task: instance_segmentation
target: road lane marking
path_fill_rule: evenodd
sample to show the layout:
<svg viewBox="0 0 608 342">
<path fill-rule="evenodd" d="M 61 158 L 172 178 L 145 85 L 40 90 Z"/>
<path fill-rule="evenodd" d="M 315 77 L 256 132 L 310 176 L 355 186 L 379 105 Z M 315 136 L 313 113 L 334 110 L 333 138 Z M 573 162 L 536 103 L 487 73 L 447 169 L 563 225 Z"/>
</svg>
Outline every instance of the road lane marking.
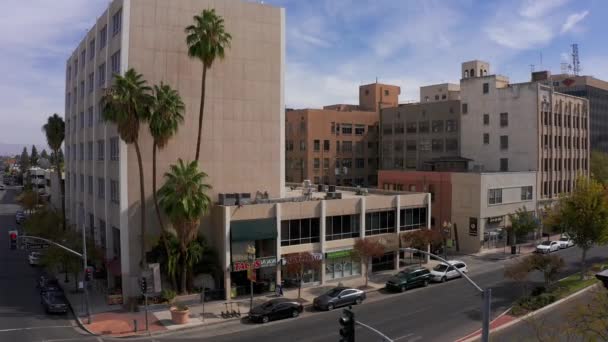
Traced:
<svg viewBox="0 0 608 342">
<path fill-rule="evenodd" d="M 409 334 L 404 335 L 393 339 L 393 341 L 397 341 L 402 339 L 410 337 L 414 335 L 413 333 L 409 333 Z"/>
<path fill-rule="evenodd" d="M 0 329 L 0 333 L 5 332 L 19 331 L 32 330 L 42 329 L 59 328 L 72 328 L 72 326 L 70 325 L 66 325 L 64 326 L 48 326 L 34 327 L 16 328 L 4 329 Z"/>
</svg>

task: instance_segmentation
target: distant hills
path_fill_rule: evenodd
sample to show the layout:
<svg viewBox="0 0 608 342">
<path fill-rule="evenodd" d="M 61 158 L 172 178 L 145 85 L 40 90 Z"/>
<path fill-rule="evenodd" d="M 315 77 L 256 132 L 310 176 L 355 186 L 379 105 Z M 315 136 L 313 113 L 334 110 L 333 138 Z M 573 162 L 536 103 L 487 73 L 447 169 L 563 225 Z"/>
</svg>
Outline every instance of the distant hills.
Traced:
<svg viewBox="0 0 608 342">
<path fill-rule="evenodd" d="M 24 147 L 26 147 L 29 154 L 32 144 L 27 145 L 23 144 L 9 144 L 0 142 L 0 156 L 11 156 L 20 155 Z M 49 146 L 41 145 L 36 145 L 39 154 L 45 148 L 49 154 L 50 152 Z"/>
</svg>

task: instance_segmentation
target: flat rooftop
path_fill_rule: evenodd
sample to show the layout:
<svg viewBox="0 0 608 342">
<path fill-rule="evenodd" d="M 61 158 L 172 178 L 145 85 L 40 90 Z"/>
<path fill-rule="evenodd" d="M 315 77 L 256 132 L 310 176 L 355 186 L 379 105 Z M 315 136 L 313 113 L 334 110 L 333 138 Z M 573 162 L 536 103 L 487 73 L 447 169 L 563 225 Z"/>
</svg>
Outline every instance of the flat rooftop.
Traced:
<svg viewBox="0 0 608 342">
<path fill-rule="evenodd" d="M 336 186 L 336 193 L 340 193 L 342 195 L 342 199 L 353 198 L 358 198 L 364 196 L 389 196 L 422 193 L 422 192 L 399 191 L 395 191 L 372 188 L 366 188 L 362 187 L 358 189 L 355 187 L 350 187 Z M 286 186 L 285 196 L 282 198 L 299 198 L 304 196 L 304 188 L 300 183 Z M 311 191 L 309 200 L 321 200 L 326 198 L 327 192 L 325 191 L 318 191 L 317 185 L 313 185 Z M 327 190 L 328 186 L 325 186 L 325 190 Z"/>
</svg>

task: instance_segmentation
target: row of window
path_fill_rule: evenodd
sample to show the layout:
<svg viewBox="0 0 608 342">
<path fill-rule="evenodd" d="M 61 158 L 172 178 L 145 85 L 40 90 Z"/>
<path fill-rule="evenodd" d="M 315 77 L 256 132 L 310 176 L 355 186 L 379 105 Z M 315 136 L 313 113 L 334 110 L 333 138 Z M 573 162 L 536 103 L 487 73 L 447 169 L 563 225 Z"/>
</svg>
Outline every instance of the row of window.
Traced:
<svg viewBox="0 0 608 342">
<path fill-rule="evenodd" d="M 348 135 L 352 135 L 354 130 L 354 135 L 364 135 L 366 131 L 366 126 L 363 124 L 339 123 L 332 122 L 330 128 L 330 133 L 340 135 L 338 134 Z M 373 126 L 369 126 L 368 130 L 371 131 Z"/>
<path fill-rule="evenodd" d="M 574 180 L 558 180 L 554 181 L 543 181 L 542 197 L 551 197 L 551 194 L 559 194 L 563 192 L 570 192 L 574 186 Z"/>
<path fill-rule="evenodd" d="M 561 148 L 563 147 L 567 149 L 587 149 L 587 139 L 582 137 L 563 136 L 555 136 L 551 137 L 550 135 L 545 134 L 543 137 L 543 148 Z"/>
<path fill-rule="evenodd" d="M 93 106 L 88 106 L 86 114 L 86 127 L 93 127 L 96 122 L 100 124 L 103 123 L 102 106 L 103 104 L 101 100 L 97 106 L 97 110 L 95 111 Z M 81 111 L 78 115 L 74 115 L 70 120 L 69 116 L 66 121 L 66 135 L 69 135 L 70 132 L 76 132 L 78 128 L 85 128 L 85 112 Z M 97 117 L 95 120 L 95 113 L 97 113 Z"/>
<path fill-rule="evenodd" d="M 488 204 L 492 205 L 495 204 L 503 204 L 503 198 L 502 193 L 503 189 L 488 189 Z M 520 188 L 521 193 L 520 198 L 521 201 L 527 201 L 533 199 L 533 186 L 524 186 Z"/>
<path fill-rule="evenodd" d="M 120 32 L 122 27 L 122 9 L 119 9 L 112 17 L 112 31 L 114 36 Z M 74 67 L 73 66 L 74 76 L 77 76 L 79 67 L 79 60 L 80 62 L 80 68 L 84 69 L 86 64 L 87 49 L 86 48 L 81 51 L 80 55 L 80 59 L 75 59 L 73 63 Z M 99 45 L 99 51 L 103 50 L 107 44 L 107 25 L 104 25 L 99 31 L 99 37 L 98 35 Z M 95 51 L 96 41 L 94 38 L 89 42 L 88 53 L 88 60 L 93 60 L 95 56 Z M 70 65 L 67 69 L 67 80 L 70 81 L 72 76 L 72 66 Z"/>
<path fill-rule="evenodd" d="M 66 159 L 76 161 L 77 159 L 81 161 L 85 160 L 85 146 L 83 142 L 78 145 L 74 144 L 66 146 Z M 111 137 L 110 140 L 110 161 L 119 161 L 119 142 L 118 137 Z M 105 158 L 105 140 L 97 140 L 97 160 L 102 162 Z M 86 147 L 86 160 L 93 160 L 94 142 L 92 141 L 88 141 Z"/>
<path fill-rule="evenodd" d="M 454 151 L 458 150 L 458 138 L 447 138 L 443 139 L 429 139 L 409 140 L 403 141 L 399 140 L 393 141 L 383 141 L 383 155 L 388 155 L 393 151 L 396 153 L 400 153 L 404 151 L 413 152 L 418 151 L 430 151 L 435 152 Z"/>
<path fill-rule="evenodd" d="M 77 190 L 81 193 L 85 191 L 85 176 L 82 174 L 79 175 L 78 180 L 75 174 L 68 173 L 66 175 L 66 183 L 72 186 L 72 192 L 76 194 Z M 110 180 L 110 202 L 118 204 L 120 203 L 119 194 L 119 185 L 118 181 L 114 180 Z M 105 199 L 105 179 L 102 177 L 97 177 L 97 197 L 100 199 Z M 87 177 L 86 188 L 87 194 L 93 196 L 94 182 L 93 176 L 89 175 Z"/>
<path fill-rule="evenodd" d="M 509 138 L 507 135 L 503 135 L 499 137 L 500 145 L 500 149 L 503 150 L 508 150 L 509 146 Z M 485 145 L 489 145 L 490 143 L 490 134 L 488 133 L 484 133 L 483 136 L 483 144 Z"/>
<path fill-rule="evenodd" d="M 401 121 L 393 124 L 383 124 L 382 133 L 386 135 L 409 133 L 432 133 L 457 132 L 458 129 L 457 120 L 434 120 L 430 121 L 426 120 L 427 121 L 408 122 L 404 125 Z"/>
<path fill-rule="evenodd" d="M 552 171 L 550 170 L 560 171 L 564 170 L 568 171 L 573 170 L 587 170 L 587 158 L 572 158 L 574 159 L 567 158 L 561 159 L 563 158 L 554 158 L 556 159 L 548 158 L 543 158 L 543 171 Z"/>
<path fill-rule="evenodd" d="M 506 113 L 500 113 L 499 118 L 500 127 L 508 127 L 509 124 L 508 113 L 504 112 Z M 483 125 L 485 126 L 489 126 L 490 124 L 490 114 L 486 114 L 483 114 Z"/>
<path fill-rule="evenodd" d="M 85 93 L 85 86 L 88 94 L 93 93 L 96 84 L 98 89 L 104 88 L 106 81 L 106 62 L 99 64 L 97 71 L 97 82 L 95 82 L 95 73 L 93 72 L 88 75 L 86 85 L 85 81 L 81 81 L 79 86 L 73 88 L 73 91 L 66 94 L 66 110 L 69 112 L 71 105 L 76 105 L 78 96 L 79 95 L 80 99 L 84 99 Z M 119 50 L 111 56 L 111 68 L 110 70 L 112 74 L 116 74 L 120 73 L 120 61 L 121 51 Z"/>
<path fill-rule="evenodd" d="M 342 166 L 348 168 L 353 168 L 353 159 L 345 158 L 344 159 L 336 158 L 335 166 L 338 167 Z M 361 169 L 365 168 L 365 158 L 354 158 L 354 168 Z M 313 158 L 313 169 L 320 169 L 320 158 Z M 329 158 L 323 158 L 323 169 L 329 169 Z M 375 165 L 375 158 L 368 158 L 368 164 Z"/>
<path fill-rule="evenodd" d="M 586 131 L 587 127 L 587 117 L 582 117 L 570 115 L 563 115 L 555 113 L 552 115 L 548 112 L 542 112 L 543 120 L 543 125 L 549 126 L 553 125 L 558 127 L 575 128 L 580 128 Z M 563 116 L 563 122 L 561 121 Z"/>
</svg>

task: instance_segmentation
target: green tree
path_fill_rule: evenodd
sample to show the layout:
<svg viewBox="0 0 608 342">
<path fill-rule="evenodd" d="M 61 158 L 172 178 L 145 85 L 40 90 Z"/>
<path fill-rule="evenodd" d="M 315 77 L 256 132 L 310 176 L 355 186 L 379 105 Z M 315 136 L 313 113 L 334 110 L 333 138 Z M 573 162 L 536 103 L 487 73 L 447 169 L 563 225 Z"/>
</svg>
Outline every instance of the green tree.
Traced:
<svg viewBox="0 0 608 342">
<path fill-rule="evenodd" d="M 146 261 L 145 255 L 146 251 L 146 212 L 144 178 L 143 165 L 138 139 L 139 135 L 140 125 L 148 119 L 152 97 L 150 94 L 151 89 L 141 75 L 131 68 L 123 76 L 116 74 L 114 83 L 107 91 L 103 98 L 103 120 L 116 124 L 120 138 L 127 144 L 133 144 L 136 153 L 139 169 L 140 197 L 141 257 L 140 265 L 145 269 Z"/>
<path fill-rule="evenodd" d="M 206 9 L 199 15 L 193 16 L 194 24 L 186 27 L 185 31 L 187 35 L 186 40 L 188 48 L 188 55 L 192 58 L 198 59 L 203 63 L 201 90 L 201 100 L 199 114 L 198 131 L 195 160 L 199 161 L 203 119 L 204 113 L 205 100 L 206 78 L 207 70 L 211 68 L 213 63 L 217 59 L 222 60 L 225 55 L 225 49 L 229 48 L 232 37 L 225 29 L 223 18 L 215 13 L 215 9 Z"/>
<path fill-rule="evenodd" d="M 543 274 L 544 282 L 545 287 L 548 288 L 556 279 L 560 271 L 564 268 L 565 264 L 563 259 L 557 255 L 545 255 L 535 254 L 527 257 L 523 260 L 529 264 L 531 269 L 539 271 Z"/>
<path fill-rule="evenodd" d="M 558 203 L 549 215 L 548 220 L 555 225 L 560 224 L 565 228 L 567 233 L 575 244 L 582 250 L 581 261 L 581 279 L 584 279 L 586 272 L 586 256 L 588 251 L 593 245 L 606 243 L 608 235 L 608 201 L 603 186 L 597 181 L 589 178 L 579 177 L 571 194 L 566 196 L 561 197 Z"/>
<path fill-rule="evenodd" d="M 602 184 L 605 188 L 608 184 L 608 154 L 598 151 L 591 151 L 590 162 L 590 169 L 591 177 Z"/>
<path fill-rule="evenodd" d="M 31 149 L 30 160 L 30 164 L 33 166 L 37 166 L 39 157 L 36 146 L 34 145 L 32 145 Z"/>
<path fill-rule="evenodd" d="M 65 123 L 62 117 L 55 113 L 47 118 L 47 123 L 42 126 L 42 129 L 45 134 L 47 141 L 47 143 L 52 151 L 52 156 L 63 156 L 61 147 L 65 138 Z M 63 159 L 56 158 L 52 158 L 51 162 L 54 166 L 61 194 L 62 224 L 63 230 L 66 231 L 65 197 L 65 190 L 64 185 L 61 181 Z"/>
<path fill-rule="evenodd" d="M 22 173 L 26 172 L 29 169 L 30 165 L 30 158 L 27 151 L 26 147 L 24 147 L 19 159 L 19 161 L 21 172 Z"/>
<path fill-rule="evenodd" d="M 518 238 L 523 237 L 532 232 L 539 229 L 539 223 L 535 216 L 533 212 L 527 210 L 525 206 L 516 210 L 515 214 L 508 214 L 511 225 L 508 229 L 512 238 L 512 245 L 517 246 L 518 242 Z"/>
<path fill-rule="evenodd" d="M 160 86 L 154 85 L 153 100 L 151 107 L 149 121 L 149 129 L 153 139 L 152 166 L 152 183 L 154 204 L 161 230 L 161 238 L 167 254 L 169 254 L 169 248 L 167 240 L 167 233 L 162 218 L 161 212 L 158 204 L 156 176 L 157 174 L 157 150 L 163 149 L 171 138 L 176 134 L 179 126 L 183 121 L 184 104 L 178 92 L 169 86 L 161 82 Z M 178 287 L 174 276 L 172 279 L 174 288 Z"/>
<path fill-rule="evenodd" d="M 49 158 L 49 156 L 46 150 L 47 149 L 43 149 L 41 153 L 40 152 L 40 156 L 41 160 L 43 158 L 48 160 Z"/>
<path fill-rule="evenodd" d="M 522 259 L 505 267 L 504 276 L 517 282 L 521 287 L 523 297 L 527 296 L 528 288 L 528 276 L 532 269 L 531 264 L 524 259 Z"/>
<path fill-rule="evenodd" d="M 186 288 L 188 265 L 186 261 L 188 250 L 188 245 L 196 238 L 201 217 L 207 213 L 211 204 L 211 200 L 207 193 L 212 187 L 204 182 L 207 176 L 204 172 L 198 170 L 198 161 L 193 161 L 185 164 L 182 159 L 178 159 L 178 163 L 171 165 L 170 171 L 164 174 L 165 184 L 159 189 L 159 204 L 171 222 L 176 232 L 180 251 L 182 264 L 181 281 L 181 289 L 184 293 Z"/>
<path fill-rule="evenodd" d="M 380 243 L 378 241 L 366 239 L 357 239 L 353 248 L 354 253 L 360 260 L 361 264 L 365 266 L 364 268 L 365 272 L 365 287 L 368 287 L 369 273 L 369 269 L 371 266 L 371 261 L 373 257 L 381 257 L 384 253 L 384 246 Z"/>
<path fill-rule="evenodd" d="M 38 203 L 38 194 L 35 190 L 26 189 L 17 197 L 17 201 L 23 208 L 26 212 L 32 213 Z"/>
</svg>

